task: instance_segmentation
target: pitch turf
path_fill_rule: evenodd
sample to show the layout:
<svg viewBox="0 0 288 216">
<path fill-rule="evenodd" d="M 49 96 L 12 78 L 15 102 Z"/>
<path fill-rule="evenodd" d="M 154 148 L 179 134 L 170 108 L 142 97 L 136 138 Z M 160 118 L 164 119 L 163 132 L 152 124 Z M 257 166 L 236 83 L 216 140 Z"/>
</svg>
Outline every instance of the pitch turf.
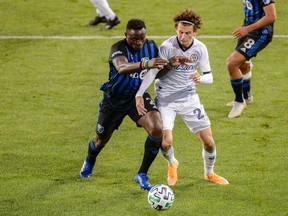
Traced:
<svg viewBox="0 0 288 216">
<path fill-rule="evenodd" d="M 231 108 L 224 106 L 233 96 L 225 66 L 226 59 L 234 47 L 235 41 L 231 38 L 200 38 L 200 36 L 222 35 L 230 35 L 233 30 L 242 23 L 242 1 L 234 1 L 226 0 L 221 2 L 209 0 L 197 1 L 154 1 L 150 0 L 136 3 L 126 0 L 122 1 L 110 0 L 109 3 L 122 20 L 121 24 L 106 32 L 100 31 L 102 26 L 93 28 L 87 27 L 87 22 L 96 15 L 90 1 L 70 0 L 58 1 L 12 0 L 1 0 L 0 5 L 0 36 L 104 36 L 102 39 L 5 39 L 1 37 L 0 42 L 0 152 L 1 156 L 0 215 L 134 215 L 202 215 L 239 216 L 287 215 L 287 143 L 288 119 L 287 108 L 288 80 L 287 75 L 288 31 L 286 27 L 287 13 L 284 0 L 276 1 L 278 19 L 275 25 L 275 34 L 287 36 L 274 38 L 273 42 L 253 60 L 254 65 L 252 85 L 255 103 L 247 108 L 240 118 L 231 120 L 226 117 Z M 133 122 L 127 118 L 100 155 L 92 178 L 85 180 L 79 178 L 78 174 L 87 150 L 88 141 L 94 136 L 95 121 L 101 94 L 99 87 L 107 78 L 108 72 L 107 60 L 111 44 L 119 40 L 109 36 L 124 36 L 125 23 L 131 18 L 141 18 L 147 23 L 148 35 L 167 36 L 175 34 L 172 19 L 173 15 L 188 6 L 201 14 L 204 24 L 199 33 L 199 39 L 207 45 L 215 82 L 210 86 L 198 86 L 198 92 L 211 120 L 213 132 L 217 145 L 218 156 L 215 171 L 229 180 L 231 184 L 225 187 L 206 182 L 203 178 L 203 167 L 200 142 L 190 133 L 179 117 L 177 118 L 174 136 L 176 156 L 180 163 L 178 184 L 174 187 L 175 199 L 173 207 L 167 211 L 159 213 L 150 208 L 147 201 L 147 192 L 141 190 L 133 180 L 141 162 L 144 142 L 146 135 L 143 129 L 136 128 Z M 160 154 L 149 171 L 151 184 L 166 183 L 166 162 Z M 155 40 L 159 46 L 165 38 L 156 38 Z M 154 95 L 152 87 L 149 91 Z"/>
</svg>

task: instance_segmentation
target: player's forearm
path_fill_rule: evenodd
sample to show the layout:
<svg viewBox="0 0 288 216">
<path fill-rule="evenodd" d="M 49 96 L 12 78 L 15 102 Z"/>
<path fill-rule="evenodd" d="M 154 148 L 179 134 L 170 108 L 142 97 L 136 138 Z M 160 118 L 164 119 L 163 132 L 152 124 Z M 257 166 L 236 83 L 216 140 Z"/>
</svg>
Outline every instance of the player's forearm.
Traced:
<svg viewBox="0 0 288 216">
<path fill-rule="evenodd" d="M 138 96 L 143 96 L 144 93 L 149 87 L 152 83 L 156 76 L 158 72 L 158 69 L 150 69 L 146 75 L 145 75 L 141 84 L 136 94 L 136 98 Z"/>
<path fill-rule="evenodd" d="M 121 74 L 127 74 L 134 73 L 140 70 L 139 62 L 134 63 L 128 62 L 130 63 L 126 62 L 128 63 L 121 64 L 116 67 L 117 71 Z"/>
<path fill-rule="evenodd" d="M 214 83 L 213 82 L 213 76 L 211 72 L 207 73 L 201 76 L 200 78 L 200 82 L 198 83 L 206 85 Z"/>
<path fill-rule="evenodd" d="M 270 24 L 275 22 L 277 18 L 276 13 L 275 5 L 273 4 L 267 5 L 269 6 L 264 7 L 264 10 L 266 15 L 256 22 L 248 26 L 247 27 L 250 33 L 251 32 L 260 29 Z"/>
</svg>

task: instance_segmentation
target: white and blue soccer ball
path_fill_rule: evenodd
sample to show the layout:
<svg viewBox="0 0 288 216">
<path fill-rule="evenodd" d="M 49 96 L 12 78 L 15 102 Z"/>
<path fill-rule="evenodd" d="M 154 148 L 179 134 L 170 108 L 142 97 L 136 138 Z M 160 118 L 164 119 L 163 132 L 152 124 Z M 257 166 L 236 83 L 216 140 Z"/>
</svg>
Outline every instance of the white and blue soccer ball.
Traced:
<svg viewBox="0 0 288 216">
<path fill-rule="evenodd" d="M 148 194 L 148 202 L 151 207 L 152 208 L 159 211 L 166 210 L 170 208 L 173 204 L 174 200 L 174 194 L 172 189 L 166 185 L 162 184 L 157 184 L 151 188 Z"/>
</svg>

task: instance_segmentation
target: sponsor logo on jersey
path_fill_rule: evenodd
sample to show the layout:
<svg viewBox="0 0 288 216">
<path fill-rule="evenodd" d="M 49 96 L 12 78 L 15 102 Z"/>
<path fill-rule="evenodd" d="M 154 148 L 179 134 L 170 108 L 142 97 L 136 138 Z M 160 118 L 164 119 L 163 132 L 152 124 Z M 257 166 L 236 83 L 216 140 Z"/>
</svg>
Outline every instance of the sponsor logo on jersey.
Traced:
<svg viewBox="0 0 288 216">
<path fill-rule="evenodd" d="M 132 74 L 130 74 L 130 77 L 137 79 L 140 78 L 142 80 L 144 76 L 148 73 L 148 69 L 144 69 L 146 70 L 142 70 L 139 74 L 139 72 L 136 72 Z"/>
<path fill-rule="evenodd" d="M 180 65 L 175 67 L 174 66 L 175 70 L 188 71 L 195 71 L 197 68 L 197 64 L 191 64 L 189 65 Z"/>
<path fill-rule="evenodd" d="M 136 78 L 140 78 L 142 80 L 144 76 L 148 73 L 148 69 L 146 69 L 142 70 L 139 74 L 139 72 L 136 72 L 132 74 L 130 74 L 130 77 L 138 79 Z M 141 59 L 141 62 L 147 60 L 149 60 L 149 58 L 147 57 L 145 57 Z"/>
</svg>

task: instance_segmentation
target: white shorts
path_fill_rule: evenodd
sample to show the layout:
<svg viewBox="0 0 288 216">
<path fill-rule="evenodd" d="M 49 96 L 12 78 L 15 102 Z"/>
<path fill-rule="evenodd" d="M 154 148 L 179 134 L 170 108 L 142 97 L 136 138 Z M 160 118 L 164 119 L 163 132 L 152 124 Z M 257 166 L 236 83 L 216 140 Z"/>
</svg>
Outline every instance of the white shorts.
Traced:
<svg viewBox="0 0 288 216">
<path fill-rule="evenodd" d="M 156 100 L 157 104 L 156 104 L 161 114 L 162 119 L 163 123 L 163 130 L 173 130 L 176 114 L 180 115 L 181 117 L 192 133 L 196 133 L 210 127 L 211 124 L 209 118 L 206 113 L 203 106 L 200 102 L 198 94 L 193 94 L 186 98 L 188 99 L 183 102 L 168 102 L 162 99 L 160 100 L 158 99 Z"/>
</svg>

